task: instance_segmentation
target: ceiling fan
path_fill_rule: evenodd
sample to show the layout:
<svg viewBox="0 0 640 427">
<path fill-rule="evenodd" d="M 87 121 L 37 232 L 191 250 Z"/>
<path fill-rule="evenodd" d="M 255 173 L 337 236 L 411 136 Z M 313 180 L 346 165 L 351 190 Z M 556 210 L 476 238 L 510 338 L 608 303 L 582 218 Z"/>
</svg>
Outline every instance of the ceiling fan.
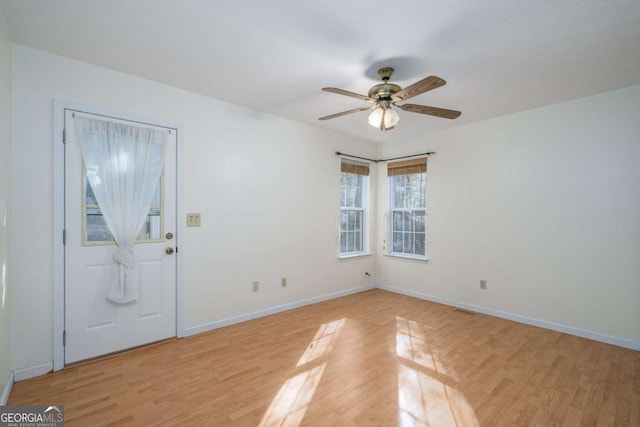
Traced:
<svg viewBox="0 0 640 427">
<path fill-rule="evenodd" d="M 461 112 L 453 110 L 414 104 L 407 104 L 399 105 L 395 103 L 403 101 L 444 85 L 446 81 L 436 76 L 429 76 L 403 89 L 399 86 L 389 82 L 394 70 L 389 67 L 379 68 L 378 74 L 384 83 L 375 85 L 370 89 L 367 96 L 337 88 L 329 87 L 322 88 L 322 90 L 363 100 L 372 103 L 373 105 L 341 112 L 319 118 L 319 120 L 327 120 L 350 114 L 368 110 L 373 110 L 368 119 L 370 125 L 378 128 L 383 132 L 393 129 L 399 121 L 399 114 L 390 107 L 395 106 L 404 111 L 412 112 L 450 119 L 454 119 L 460 116 Z"/>
</svg>

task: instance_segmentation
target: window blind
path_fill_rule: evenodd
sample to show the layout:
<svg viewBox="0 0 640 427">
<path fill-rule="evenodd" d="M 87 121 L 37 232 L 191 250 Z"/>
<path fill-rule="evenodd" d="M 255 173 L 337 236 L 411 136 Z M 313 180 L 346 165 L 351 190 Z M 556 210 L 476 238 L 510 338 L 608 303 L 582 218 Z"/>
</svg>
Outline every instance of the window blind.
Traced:
<svg viewBox="0 0 640 427">
<path fill-rule="evenodd" d="M 341 172 L 367 176 L 369 175 L 370 169 L 368 164 L 352 161 L 348 161 L 342 160 L 341 167 Z"/>
<path fill-rule="evenodd" d="M 425 156 L 424 158 L 412 159 L 396 162 L 388 163 L 388 176 L 408 175 L 409 174 L 422 173 L 427 171 L 427 159 Z"/>
</svg>

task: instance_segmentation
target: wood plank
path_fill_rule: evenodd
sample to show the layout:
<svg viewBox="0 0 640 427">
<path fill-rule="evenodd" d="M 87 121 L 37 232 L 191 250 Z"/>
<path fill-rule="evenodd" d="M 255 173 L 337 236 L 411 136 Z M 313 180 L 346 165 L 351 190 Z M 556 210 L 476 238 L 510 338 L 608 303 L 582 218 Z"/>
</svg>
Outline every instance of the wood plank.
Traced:
<svg viewBox="0 0 640 427">
<path fill-rule="evenodd" d="M 335 425 L 356 426 L 409 424 L 446 426 L 541 425 L 567 426 L 590 425 L 640 425 L 640 353 L 638 352 L 480 314 L 468 315 L 437 304 L 379 290 L 374 290 L 235 325 L 180 340 L 174 340 L 70 367 L 63 371 L 16 383 L 9 398 L 9 405 L 64 404 L 67 425 L 205 425 L 210 426 L 249 425 Z"/>
</svg>

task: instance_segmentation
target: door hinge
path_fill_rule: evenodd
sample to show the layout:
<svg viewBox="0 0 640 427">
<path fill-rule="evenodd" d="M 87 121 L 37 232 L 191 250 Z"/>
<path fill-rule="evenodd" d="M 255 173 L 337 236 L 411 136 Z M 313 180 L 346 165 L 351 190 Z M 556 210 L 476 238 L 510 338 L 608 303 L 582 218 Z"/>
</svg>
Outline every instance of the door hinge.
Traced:
<svg viewBox="0 0 640 427">
<path fill-rule="evenodd" d="M 178 247 L 176 246 L 175 252 L 178 253 Z"/>
<path fill-rule="evenodd" d="M 66 129 L 67 128 L 63 129 L 62 136 L 62 140 L 63 144 L 66 144 Z"/>
<path fill-rule="evenodd" d="M 66 229 L 63 229 L 62 236 L 62 242 L 64 246 L 66 243 Z"/>
<path fill-rule="evenodd" d="M 66 331 L 67 330 L 63 331 L 63 334 L 62 341 L 64 347 L 66 344 Z"/>
</svg>

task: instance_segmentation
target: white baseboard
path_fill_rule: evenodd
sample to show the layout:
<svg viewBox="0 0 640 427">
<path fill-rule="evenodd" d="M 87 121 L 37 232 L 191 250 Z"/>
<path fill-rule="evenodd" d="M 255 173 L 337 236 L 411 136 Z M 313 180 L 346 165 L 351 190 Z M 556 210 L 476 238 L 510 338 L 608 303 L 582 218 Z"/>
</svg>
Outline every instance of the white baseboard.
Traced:
<svg viewBox="0 0 640 427">
<path fill-rule="evenodd" d="M 354 288 L 315 297 L 232 317 L 183 329 L 182 336 L 186 337 L 278 313 L 329 300 L 334 299 L 377 288 L 383 290 L 437 303 L 493 316 L 517 322 L 577 336 L 638 351 L 640 351 L 640 342 L 633 340 L 592 331 L 503 311 L 493 309 L 427 294 L 386 285 L 370 285 L 362 287 Z M 53 362 L 41 364 L 14 370 L 7 381 L 0 396 L 0 405 L 6 404 L 13 383 L 46 374 L 53 370 Z"/>
<path fill-rule="evenodd" d="M 385 285 L 377 285 L 379 289 L 412 297 L 459 308 L 489 315 L 521 323 L 585 338 L 634 350 L 640 351 L 640 342 L 628 339 L 556 323 L 507 312 L 502 311 L 466 303 L 408 290 Z"/>
<path fill-rule="evenodd" d="M 258 311 L 254 312 L 203 324 L 187 328 L 183 332 L 183 336 L 189 336 L 209 331 L 242 322 L 255 319 L 309 305 L 361 292 L 373 289 L 376 289 L 374 285 L 355 288 L 298 301 Z"/>
<path fill-rule="evenodd" d="M 13 375 L 14 381 L 16 382 L 43 375 L 53 370 L 53 362 L 49 362 L 47 363 L 41 364 L 14 370 Z"/>
<path fill-rule="evenodd" d="M 9 375 L 0 395 L 0 406 L 4 406 L 7 402 L 13 385 L 14 379 L 13 372 L 10 372 Z"/>
</svg>

